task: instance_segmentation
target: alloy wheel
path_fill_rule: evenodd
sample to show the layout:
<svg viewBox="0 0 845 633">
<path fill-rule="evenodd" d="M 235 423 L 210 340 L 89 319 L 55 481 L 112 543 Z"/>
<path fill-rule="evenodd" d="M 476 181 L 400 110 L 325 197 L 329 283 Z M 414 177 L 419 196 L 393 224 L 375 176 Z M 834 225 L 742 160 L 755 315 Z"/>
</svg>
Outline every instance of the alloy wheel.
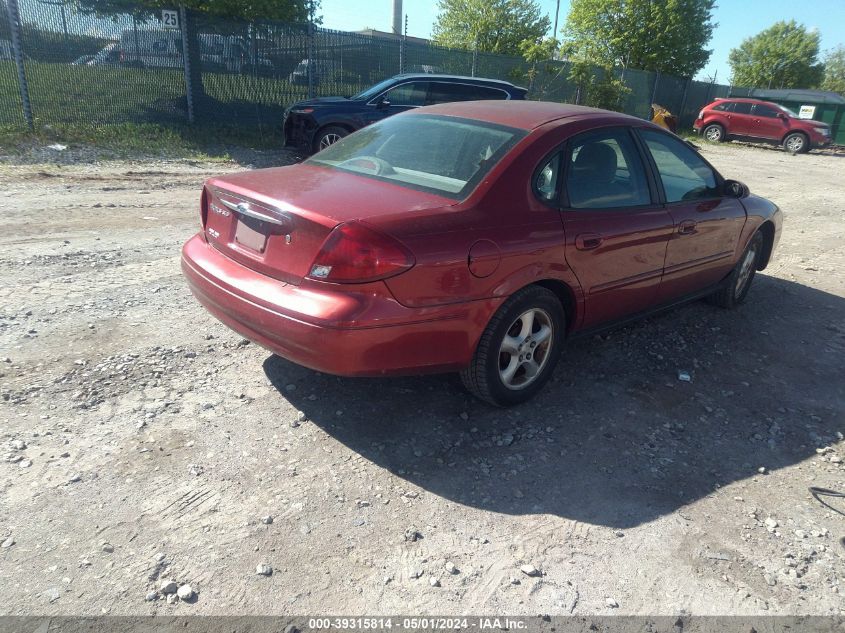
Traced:
<svg viewBox="0 0 845 633">
<path fill-rule="evenodd" d="M 745 255 L 741 264 L 734 292 L 735 298 L 739 298 L 746 288 L 750 280 L 751 276 L 757 257 L 757 253 L 756 244 L 752 243 Z"/>
<path fill-rule="evenodd" d="M 544 310 L 535 307 L 524 312 L 512 323 L 502 341 L 499 351 L 499 374 L 503 385 L 512 390 L 520 390 L 532 384 L 538 377 L 549 360 L 554 335 L 553 322 L 550 315 Z"/>
<path fill-rule="evenodd" d="M 710 126 L 706 131 L 705 136 L 708 141 L 714 142 L 718 142 L 722 136 L 722 132 L 720 128 L 716 126 Z"/>
<path fill-rule="evenodd" d="M 333 144 L 337 142 L 343 138 L 339 135 L 334 133 L 328 133 L 323 136 L 320 140 L 319 146 L 321 151 L 322 150 Z"/>
</svg>

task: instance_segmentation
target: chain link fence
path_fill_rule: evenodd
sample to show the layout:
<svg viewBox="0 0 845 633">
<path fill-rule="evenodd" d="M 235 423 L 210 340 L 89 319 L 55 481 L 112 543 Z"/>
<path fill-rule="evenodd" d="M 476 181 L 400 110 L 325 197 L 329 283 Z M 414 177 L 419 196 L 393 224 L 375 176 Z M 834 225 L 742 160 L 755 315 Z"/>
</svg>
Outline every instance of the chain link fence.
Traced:
<svg viewBox="0 0 845 633">
<path fill-rule="evenodd" d="M 418 41 L 266 21 L 243 22 L 222 20 L 176 9 L 151 11 L 140 7 L 132 13 L 98 14 L 71 0 L 0 0 L 0 126 L 21 127 L 28 125 L 15 56 L 12 15 L 19 14 L 21 64 L 31 107 L 33 125 L 78 124 L 98 126 L 126 122 L 180 125 L 188 122 L 278 128 L 287 105 L 311 97 L 342 95 L 347 97 L 399 72 L 447 73 L 501 79 L 529 87 L 529 98 L 565 102 L 577 102 L 577 86 L 569 80 L 570 64 L 553 60 L 533 66 L 522 58 L 443 48 Z M 679 116 L 682 127 L 689 128 L 698 110 L 716 96 L 727 96 L 730 87 L 629 69 L 618 75 L 630 89 L 621 108 L 624 112 L 646 118 L 654 101 Z"/>
</svg>

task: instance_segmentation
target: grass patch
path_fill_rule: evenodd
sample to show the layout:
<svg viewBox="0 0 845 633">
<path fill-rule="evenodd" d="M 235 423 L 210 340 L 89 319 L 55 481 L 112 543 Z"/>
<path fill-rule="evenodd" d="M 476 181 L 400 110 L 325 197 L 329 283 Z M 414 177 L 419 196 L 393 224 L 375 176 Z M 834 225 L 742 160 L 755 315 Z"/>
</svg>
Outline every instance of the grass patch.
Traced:
<svg viewBox="0 0 845 633">
<path fill-rule="evenodd" d="M 80 146 L 92 147 L 110 154 L 116 158 L 126 158 L 138 156 L 149 156 L 211 160 L 230 160 L 233 147 L 263 150 L 281 149 L 281 138 L 264 130 L 226 126 L 178 126 L 149 123 L 123 123 L 97 126 L 69 124 L 43 125 L 32 131 L 24 130 L 17 126 L 0 126 L 0 148 L 5 152 L 14 153 L 35 146 L 44 146 L 57 143 L 71 147 Z"/>
</svg>

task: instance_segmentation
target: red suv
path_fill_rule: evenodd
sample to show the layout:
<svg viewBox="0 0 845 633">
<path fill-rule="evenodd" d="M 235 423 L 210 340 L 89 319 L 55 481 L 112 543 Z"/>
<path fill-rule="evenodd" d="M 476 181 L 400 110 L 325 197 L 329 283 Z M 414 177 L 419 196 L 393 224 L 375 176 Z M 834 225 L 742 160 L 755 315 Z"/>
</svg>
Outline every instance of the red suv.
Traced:
<svg viewBox="0 0 845 633">
<path fill-rule="evenodd" d="M 812 148 L 825 146 L 831 144 L 831 129 L 827 123 L 809 119 L 800 119 L 797 114 L 782 105 L 756 99 L 740 98 L 716 99 L 701 110 L 694 124 L 694 130 L 710 141 L 719 142 L 728 139 L 737 139 L 770 142 L 783 145 L 788 151 L 795 153 L 804 153 Z"/>
</svg>

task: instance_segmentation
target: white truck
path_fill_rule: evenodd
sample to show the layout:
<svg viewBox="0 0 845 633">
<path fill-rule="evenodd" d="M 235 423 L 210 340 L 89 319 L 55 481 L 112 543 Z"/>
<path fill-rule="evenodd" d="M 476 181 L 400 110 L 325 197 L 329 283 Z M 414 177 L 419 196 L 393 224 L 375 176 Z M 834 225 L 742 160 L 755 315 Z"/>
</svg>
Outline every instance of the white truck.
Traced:
<svg viewBox="0 0 845 633">
<path fill-rule="evenodd" d="M 182 59 L 182 34 L 180 30 L 158 29 L 127 29 L 122 32 L 119 45 L 121 64 L 146 68 L 181 68 L 183 64 Z M 215 71 L 244 72 L 255 68 L 261 72 L 272 71 L 272 62 L 259 56 L 252 65 L 248 50 L 242 38 L 217 34 L 198 34 L 200 58 L 204 71 Z"/>
</svg>

